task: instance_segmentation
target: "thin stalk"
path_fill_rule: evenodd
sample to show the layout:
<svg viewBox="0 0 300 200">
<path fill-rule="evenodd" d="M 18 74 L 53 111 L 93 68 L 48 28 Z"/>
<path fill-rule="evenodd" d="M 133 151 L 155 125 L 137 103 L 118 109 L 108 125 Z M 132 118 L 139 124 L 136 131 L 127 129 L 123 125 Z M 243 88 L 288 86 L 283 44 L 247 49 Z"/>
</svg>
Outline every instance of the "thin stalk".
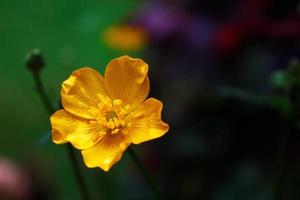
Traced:
<svg viewBox="0 0 300 200">
<path fill-rule="evenodd" d="M 55 112 L 54 108 L 50 102 L 50 101 L 45 91 L 43 83 L 41 80 L 40 75 L 37 71 L 36 73 L 32 73 L 34 79 L 35 85 L 37 92 L 38 93 L 41 100 L 49 115 L 50 115 Z"/>
<path fill-rule="evenodd" d="M 136 165 L 137 166 L 144 177 L 149 186 L 149 187 L 153 193 L 156 198 L 156 199 L 160 199 L 160 195 L 158 190 L 152 180 L 149 174 L 146 170 L 136 154 L 132 147 L 129 147 L 128 150 L 127 150 L 130 156 Z"/>
<path fill-rule="evenodd" d="M 74 170 L 77 182 L 81 192 L 82 198 L 82 199 L 86 200 L 90 200 L 90 198 L 87 187 L 85 183 L 84 179 L 79 167 L 77 158 L 75 153 L 71 145 L 72 144 L 67 144 L 67 148 L 71 163 L 72 163 L 73 170 Z"/>
<path fill-rule="evenodd" d="M 68 144 L 67 149 L 66 149 L 72 166 L 81 195 L 83 200 L 90 200 L 90 197 L 81 171 L 77 160 L 76 155 L 70 144 Z M 55 111 L 52 105 L 51 104 L 49 99 L 47 95 L 42 81 L 39 72 L 32 73 L 35 82 L 35 86 L 38 94 L 44 106 L 47 110 L 49 115 L 53 114 Z"/>
</svg>

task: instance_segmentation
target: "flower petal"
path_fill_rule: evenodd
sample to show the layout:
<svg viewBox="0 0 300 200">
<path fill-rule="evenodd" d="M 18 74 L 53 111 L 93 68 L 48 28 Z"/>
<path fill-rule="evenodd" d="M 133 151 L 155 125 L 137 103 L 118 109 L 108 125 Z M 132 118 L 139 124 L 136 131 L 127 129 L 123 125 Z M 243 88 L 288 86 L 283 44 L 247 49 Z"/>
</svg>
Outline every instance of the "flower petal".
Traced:
<svg viewBox="0 0 300 200">
<path fill-rule="evenodd" d="M 98 144 L 91 148 L 82 151 L 82 155 L 85 163 L 87 167 L 93 168 L 94 167 L 99 167 L 105 171 L 108 171 L 112 166 L 114 164 L 120 160 L 122 156 L 123 153 L 126 149 L 130 143 L 122 134 L 116 134 L 114 135 L 107 135 L 103 137 L 103 138 Z"/>
<path fill-rule="evenodd" d="M 147 96 L 149 92 L 150 87 L 149 85 L 149 81 L 147 77 L 148 69 L 148 65 L 140 59 L 132 58 L 128 56 L 122 56 L 112 60 L 107 66 L 105 73 L 105 84 L 106 88 L 112 99 L 121 99 L 124 104 L 130 104 L 132 109 L 139 105 L 144 101 Z"/>
<path fill-rule="evenodd" d="M 89 67 L 85 67 L 78 70 L 74 71 L 71 75 L 67 80 L 63 82 L 61 91 L 62 101 L 63 107 L 69 112 L 80 117 L 89 119 L 93 119 L 97 117 L 98 111 L 98 105 L 101 101 L 102 98 L 107 96 L 106 88 L 105 87 L 104 80 L 101 74 L 95 70 Z"/>
<path fill-rule="evenodd" d="M 123 129 L 122 128 L 122 132 L 129 137 L 132 143 L 137 144 L 157 138 L 162 136 L 169 130 L 169 126 L 161 120 L 161 113 L 163 105 L 159 100 L 153 98 L 149 98 L 138 108 L 132 112 L 126 117 L 125 121 L 131 125 L 127 127 Z"/>
<path fill-rule="evenodd" d="M 50 119 L 52 127 L 52 139 L 54 143 L 59 144 L 65 143 L 70 141 L 74 147 L 78 149 L 85 149 L 89 148 L 93 146 L 98 142 L 99 142 L 105 133 L 99 124 L 89 122 L 88 120 L 79 118 L 69 113 L 62 109 L 63 110 L 59 110 L 52 115 Z"/>
</svg>

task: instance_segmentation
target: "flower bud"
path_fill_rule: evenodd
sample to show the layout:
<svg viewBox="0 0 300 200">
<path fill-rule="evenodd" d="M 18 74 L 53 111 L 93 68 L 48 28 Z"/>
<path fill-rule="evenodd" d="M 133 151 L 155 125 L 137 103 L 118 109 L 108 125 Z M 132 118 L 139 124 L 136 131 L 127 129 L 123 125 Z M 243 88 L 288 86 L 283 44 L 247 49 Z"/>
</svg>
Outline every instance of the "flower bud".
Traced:
<svg viewBox="0 0 300 200">
<path fill-rule="evenodd" d="M 26 67 L 33 73 L 38 73 L 44 66 L 45 65 L 44 60 L 41 53 L 39 49 L 34 49 L 28 53 L 25 59 Z"/>
</svg>

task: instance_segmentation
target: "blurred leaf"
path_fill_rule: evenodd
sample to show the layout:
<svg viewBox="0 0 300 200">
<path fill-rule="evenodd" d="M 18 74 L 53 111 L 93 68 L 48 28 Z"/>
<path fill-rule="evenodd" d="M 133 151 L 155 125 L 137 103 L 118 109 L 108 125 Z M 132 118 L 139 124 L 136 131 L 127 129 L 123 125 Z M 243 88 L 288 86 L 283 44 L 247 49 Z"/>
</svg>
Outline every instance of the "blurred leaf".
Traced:
<svg viewBox="0 0 300 200">
<path fill-rule="evenodd" d="M 288 72 L 288 73 L 290 77 L 291 84 L 293 85 L 300 86 L 300 63 L 298 59 L 294 59 L 292 60 L 291 61 L 289 65 Z"/>
<path fill-rule="evenodd" d="M 271 85 L 274 89 L 285 90 L 289 87 L 289 77 L 286 71 L 282 70 L 277 70 L 279 71 L 275 71 L 271 76 Z"/>
<path fill-rule="evenodd" d="M 36 141 L 36 145 L 39 146 L 45 144 L 50 144 L 51 140 L 51 131 L 49 130 L 45 133 L 43 133 L 41 137 Z"/>
<path fill-rule="evenodd" d="M 232 87 L 224 86 L 222 87 L 220 87 L 217 92 L 218 92 L 219 96 L 225 98 L 233 98 L 237 99 L 251 103 L 258 104 L 263 104 L 267 103 L 268 99 L 268 97 L 252 93 L 242 89 Z"/>
<path fill-rule="evenodd" d="M 213 193 L 212 198 L 214 200 L 271 200 L 272 195 L 265 186 L 265 180 L 263 176 L 262 177 L 262 172 L 260 168 L 253 163 L 249 163 L 245 161 L 244 163 L 239 163 L 233 168 L 235 168 L 227 178 L 223 184 Z"/>
<path fill-rule="evenodd" d="M 292 115 L 293 113 L 293 105 L 288 97 L 284 96 L 271 96 L 270 103 L 271 107 L 276 110 L 284 117 L 288 117 Z"/>
</svg>

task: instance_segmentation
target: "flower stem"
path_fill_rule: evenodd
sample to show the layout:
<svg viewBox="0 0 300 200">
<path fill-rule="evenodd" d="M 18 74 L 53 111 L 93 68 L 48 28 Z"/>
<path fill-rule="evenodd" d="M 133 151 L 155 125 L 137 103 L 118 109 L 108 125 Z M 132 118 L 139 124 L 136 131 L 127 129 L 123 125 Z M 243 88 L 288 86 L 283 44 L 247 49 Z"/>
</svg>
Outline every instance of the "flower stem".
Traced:
<svg viewBox="0 0 300 200">
<path fill-rule="evenodd" d="M 90 197 L 81 171 L 80 170 L 76 157 L 75 153 L 70 144 L 68 144 L 67 149 L 68 154 L 73 168 L 74 174 L 76 178 L 78 186 L 80 190 L 81 194 L 83 200 L 90 200 Z M 50 102 L 45 90 L 44 85 L 40 76 L 40 71 L 38 70 L 31 70 L 37 92 L 45 108 L 46 108 L 49 115 L 53 114 L 56 111 Z M 35 64 L 40 62 L 35 62 L 34 60 L 30 60 L 36 63 Z M 34 57 L 30 57 L 29 59 L 34 59 Z M 28 65 L 28 61 L 27 66 L 29 69 Z M 41 59 L 41 58 L 42 57 L 38 58 Z"/>
<path fill-rule="evenodd" d="M 44 86 L 42 80 L 41 82 L 40 74 L 38 73 L 34 73 L 32 74 L 35 82 L 35 85 L 37 92 L 38 93 L 41 100 L 49 115 L 50 115 L 55 112 L 55 111 L 52 105 L 51 104 L 49 99 L 44 89 Z"/>
<path fill-rule="evenodd" d="M 73 170 L 74 170 L 78 185 L 80 189 L 82 197 L 82 199 L 86 200 L 90 200 L 90 197 L 82 174 L 79 167 L 77 157 L 76 159 L 76 155 L 71 145 L 72 144 L 67 144 L 67 148 L 71 163 L 72 163 Z"/>
<path fill-rule="evenodd" d="M 156 187 L 151 178 L 149 174 L 146 170 L 136 154 L 133 148 L 131 147 L 129 147 L 128 150 L 128 152 L 130 156 L 143 175 L 145 179 L 153 193 L 156 198 L 156 199 L 160 199 L 160 195 L 159 192 Z"/>
</svg>

